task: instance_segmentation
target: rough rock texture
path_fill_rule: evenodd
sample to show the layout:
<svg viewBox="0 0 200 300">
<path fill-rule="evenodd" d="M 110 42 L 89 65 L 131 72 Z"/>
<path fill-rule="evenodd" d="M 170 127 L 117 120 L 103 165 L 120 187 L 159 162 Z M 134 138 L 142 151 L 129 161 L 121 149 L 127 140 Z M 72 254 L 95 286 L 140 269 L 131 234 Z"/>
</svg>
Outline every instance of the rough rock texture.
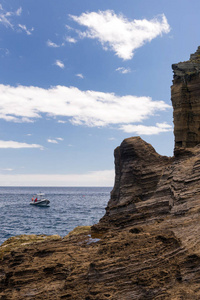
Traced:
<svg viewBox="0 0 200 300">
<path fill-rule="evenodd" d="M 174 73 L 174 77 L 173 84 L 171 88 L 172 103 L 174 110 L 174 123 L 175 145 L 175 149 L 180 148 L 193 147 L 200 143 L 200 46 L 194 55 L 192 54 L 189 61 L 177 63 L 172 65 Z"/>
<path fill-rule="evenodd" d="M 138 137 L 125 140 L 115 152 L 116 161 L 116 182 L 105 215 L 98 224 L 91 228 L 79 228 L 63 239 L 56 237 L 51 240 L 34 240 L 31 244 L 23 240 L 21 246 L 17 243 L 12 246 L 12 241 L 8 241 L 0 247 L 0 299 L 52 299 L 97 300 L 112 299 L 116 300 L 143 299 L 200 299 L 200 186 L 200 147 L 198 146 L 181 153 L 175 158 L 162 157 L 156 153 L 152 147 Z M 4 250 L 9 244 L 9 249 Z"/>
<path fill-rule="evenodd" d="M 175 107 L 174 117 L 176 141 L 181 138 L 182 145 L 176 143 L 175 156 L 170 158 L 158 155 L 153 147 L 138 137 L 126 139 L 115 151 L 115 163 L 116 173 L 115 184 L 104 217 L 95 225 L 91 227 L 77 228 L 63 239 L 55 235 L 51 240 L 45 237 L 16 237 L 5 242 L 0 248 L 0 300 L 42 299 L 103 300 L 107 299 L 118 300 L 144 300 L 149 299 L 196 300 L 200 299 L 200 145 L 196 139 L 194 144 L 191 144 L 190 134 L 185 136 L 180 124 L 185 124 L 181 114 L 188 115 L 187 106 L 183 100 L 182 108 Z M 185 66 L 179 64 L 172 89 L 173 105 L 182 99 L 183 82 L 181 78 L 185 78 Z M 192 93 L 198 94 L 197 71 L 187 81 Z M 195 101 L 195 114 L 200 109 Z M 192 56 L 192 60 L 198 57 L 198 53 Z M 191 104 L 190 116 L 194 111 Z M 188 118 L 187 128 L 191 128 Z"/>
<path fill-rule="evenodd" d="M 162 180 L 163 172 L 173 159 L 157 154 L 153 147 L 144 141 L 139 137 L 132 137 L 134 138 L 125 139 L 119 147 L 115 151 L 115 183 L 113 191 L 111 193 L 111 198 L 108 204 L 105 215 L 101 220 L 98 225 L 94 226 L 92 230 L 103 231 L 107 228 L 114 227 L 128 226 L 134 224 L 138 224 L 147 222 L 148 218 L 160 219 L 162 215 L 168 213 L 170 209 L 171 203 L 166 197 L 170 192 L 167 187 L 157 193 L 156 192 Z"/>
</svg>

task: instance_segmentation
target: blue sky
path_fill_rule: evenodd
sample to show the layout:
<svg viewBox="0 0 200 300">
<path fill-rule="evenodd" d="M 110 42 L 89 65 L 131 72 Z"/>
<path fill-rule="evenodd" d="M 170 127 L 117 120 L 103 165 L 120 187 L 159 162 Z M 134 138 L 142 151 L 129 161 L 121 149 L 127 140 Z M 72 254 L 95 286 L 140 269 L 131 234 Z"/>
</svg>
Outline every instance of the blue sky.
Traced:
<svg viewBox="0 0 200 300">
<path fill-rule="evenodd" d="M 7 0 L 0 2 L 0 159 L 0 185 L 30 186 L 112 186 L 114 181 L 114 163 L 113 150 L 126 138 L 138 135 L 153 145 L 157 152 L 163 155 L 172 156 L 174 143 L 170 88 L 173 78 L 171 64 L 189 59 L 190 54 L 195 52 L 199 44 L 199 35 L 200 21 L 199 16 L 200 4 L 198 0 L 189 1 L 183 0 L 127 0 L 123 1 L 117 0 L 75 0 L 71 1 L 61 0 L 45 0 L 39 1 Z"/>
</svg>

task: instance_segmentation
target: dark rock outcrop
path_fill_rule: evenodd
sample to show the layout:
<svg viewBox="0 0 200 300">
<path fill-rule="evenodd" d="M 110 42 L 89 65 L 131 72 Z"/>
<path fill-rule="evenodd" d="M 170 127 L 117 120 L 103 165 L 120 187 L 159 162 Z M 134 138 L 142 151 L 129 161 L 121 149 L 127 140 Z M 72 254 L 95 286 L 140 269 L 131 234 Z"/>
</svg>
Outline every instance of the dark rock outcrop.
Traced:
<svg viewBox="0 0 200 300">
<path fill-rule="evenodd" d="M 43 238 L 27 237 L 14 238 L 4 243 L 0 248 L 0 299 L 9 300 L 34 299 L 38 300 L 48 299 L 101 300 L 109 299 L 118 300 L 170 299 L 175 300 L 188 299 L 195 300 L 200 299 L 200 151 L 198 128 L 200 105 L 197 98 L 200 92 L 198 64 L 200 48 L 188 62 L 173 65 L 174 73 L 174 83 L 172 87 L 172 101 L 174 109 L 175 141 L 175 156 L 170 158 L 157 154 L 151 145 L 145 142 L 139 137 L 126 139 L 115 151 L 115 165 L 116 173 L 115 184 L 104 216 L 95 226 L 83 228 L 78 228 L 64 238 L 56 236 L 52 239 Z M 184 87 L 188 89 L 184 94 Z"/>
<path fill-rule="evenodd" d="M 189 61 L 177 63 L 172 65 L 174 73 L 174 77 L 173 84 L 171 88 L 172 103 L 173 107 L 174 124 L 175 146 L 175 150 L 182 147 L 185 148 L 193 147 L 200 143 L 200 46 L 194 55 L 192 54 Z"/>
<path fill-rule="evenodd" d="M 144 141 L 139 137 L 135 137 L 124 140 L 122 143 L 115 151 L 115 184 L 111 194 L 111 198 L 106 209 L 106 214 L 97 225 L 93 226 L 93 230 L 104 231 L 106 228 L 126 226 L 137 224 L 146 223 L 150 217 L 150 219 L 160 219 L 171 210 L 172 199 L 166 195 L 171 195 L 170 187 L 167 185 L 165 180 L 168 175 L 165 170 L 168 170 L 168 168 L 174 159 L 159 155 L 152 146 Z"/>
</svg>

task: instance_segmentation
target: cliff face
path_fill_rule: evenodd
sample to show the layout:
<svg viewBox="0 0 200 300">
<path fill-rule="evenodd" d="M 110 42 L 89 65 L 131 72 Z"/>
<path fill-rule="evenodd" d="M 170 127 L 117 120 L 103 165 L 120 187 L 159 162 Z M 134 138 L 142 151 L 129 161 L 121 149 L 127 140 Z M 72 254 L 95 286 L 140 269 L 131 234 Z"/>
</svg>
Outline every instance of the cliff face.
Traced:
<svg viewBox="0 0 200 300">
<path fill-rule="evenodd" d="M 115 166 L 116 174 L 115 183 L 104 217 L 95 225 L 90 228 L 78 229 L 64 238 L 55 237 L 51 239 L 42 238 L 34 239 L 30 242 L 21 237 L 21 244 L 17 243 L 17 237 L 4 243 L 0 248 L 0 299 L 12 300 L 17 299 L 38 299 L 111 300 L 154 299 L 158 300 L 169 299 L 177 300 L 186 299 L 196 300 L 200 298 L 200 149 L 198 128 L 200 105 L 197 98 L 200 91 L 198 67 L 199 48 L 188 62 L 173 65 L 174 75 L 172 90 L 172 101 L 174 109 L 175 156 L 170 158 L 157 154 L 153 147 L 138 137 L 126 139 L 115 151 Z"/>
<path fill-rule="evenodd" d="M 174 72 L 174 77 L 173 84 L 171 88 L 172 103 L 174 111 L 174 125 L 175 145 L 175 149 L 180 148 L 193 147 L 200 143 L 200 46 L 194 55 L 192 54 L 189 61 L 181 62 L 177 64 L 173 64 L 172 68 Z"/>
<path fill-rule="evenodd" d="M 139 137 L 135 137 L 124 140 L 122 143 L 115 151 L 115 184 L 112 192 L 111 193 L 111 198 L 108 204 L 105 215 L 96 226 L 93 227 L 93 230 L 105 230 L 106 226 L 111 227 L 116 227 L 127 226 L 135 224 L 141 224 L 147 222 L 150 217 L 151 220 L 161 218 L 163 214 L 167 214 L 171 208 L 173 201 L 171 197 L 170 185 L 166 185 L 166 178 L 170 172 L 168 167 L 174 159 L 158 155 L 152 146 L 144 141 Z"/>
<path fill-rule="evenodd" d="M 189 237 L 185 233 L 186 227 L 181 222 L 185 223 L 186 219 L 190 220 L 191 216 L 194 217 L 193 213 L 200 211 L 200 190 L 199 186 L 200 180 L 200 145 L 183 151 L 179 151 L 179 155 L 171 158 L 161 156 L 155 152 L 153 148 L 139 137 L 135 137 L 123 141 L 119 148 L 115 150 L 116 177 L 114 189 L 111 194 L 111 198 L 106 209 L 106 214 L 97 224 L 93 226 L 93 232 L 102 232 L 109 229 L 126 228 L 133 226 L 145 226 L 157 223 L 164 228 L 169 228 L 168 221 L 173 231 L 182 242 Z M 190 241 L 200 241 L 198 236 L 191 231 Z M 184 231 L 178 229 L 178 223 L 180 223 Z"/>
</svg>

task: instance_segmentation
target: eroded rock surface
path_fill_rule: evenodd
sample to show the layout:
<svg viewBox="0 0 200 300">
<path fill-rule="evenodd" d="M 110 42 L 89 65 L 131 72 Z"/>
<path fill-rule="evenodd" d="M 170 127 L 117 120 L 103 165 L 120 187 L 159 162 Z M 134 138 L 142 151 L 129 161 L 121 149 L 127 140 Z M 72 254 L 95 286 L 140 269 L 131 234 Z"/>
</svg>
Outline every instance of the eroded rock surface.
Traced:
<svg viewBox="0 0 200 300">
<path fill-rule="evenodd" d="M 12 300 L 17 299 L 51 299 L 98 300 L 111 299 L 115 300 L 144 299 L 200 299 L 200 186 L 200 147 L 196 146 L 174 158 L 169 158 L 158 155 L 152 147 L 141 139 L 137 137 L 125 140 L 115 152 L 116 174 L 116 182 L 104 216 L 96 226 L 77 229 L 65 238 L 44 239 L 34 240 L 30 243 L 25 240 L 20 246 L 17 242 L 12 246 L 15 239 L 2 245 L 0 249 L 0 299 Z M 6 245 L 9 245 L 10 249 L 3 250 Z"/>
<path fill-rule="evenodd" d="M 148 218 L 160 219 L 162 215 L 168 213 L 170 209 L 172 201 L 166 198 L 169 193 L 169 187 L 164 185 L 161 191 L 160 184 L 162 181 L 164 172 L 171 163 L 173 159 L 158 154 L 151 145 L 142 140 L 140 137 L 132 137 L 134 138 L 125 139 L 119 147 L 115 151 L 115 183 L 113 191 L 111 193 L 111 198 L 106 209 L 106 213 L 98 225 L 93 227 L 93 230 L 104 231 L 106 228 L 126 226 L 147 222 Z M 160 189 L 158 194 L 158 189 Z"/>
<path fill-rule="evenodd" d="M 181 62 L 177 64 L 173 64 L 172 66 L 174 73 L 174 78 L 172 88 L 171 86 L 172 103 L 174 110 L 174 124 L 175 146 L 175 150 L 182 147 L 185 148 L 189 147 L 193 147 L 200 143 L 200 46 L 196 52 L 190 56 L 190 60 L 185 62 Z"/>
</svg>

